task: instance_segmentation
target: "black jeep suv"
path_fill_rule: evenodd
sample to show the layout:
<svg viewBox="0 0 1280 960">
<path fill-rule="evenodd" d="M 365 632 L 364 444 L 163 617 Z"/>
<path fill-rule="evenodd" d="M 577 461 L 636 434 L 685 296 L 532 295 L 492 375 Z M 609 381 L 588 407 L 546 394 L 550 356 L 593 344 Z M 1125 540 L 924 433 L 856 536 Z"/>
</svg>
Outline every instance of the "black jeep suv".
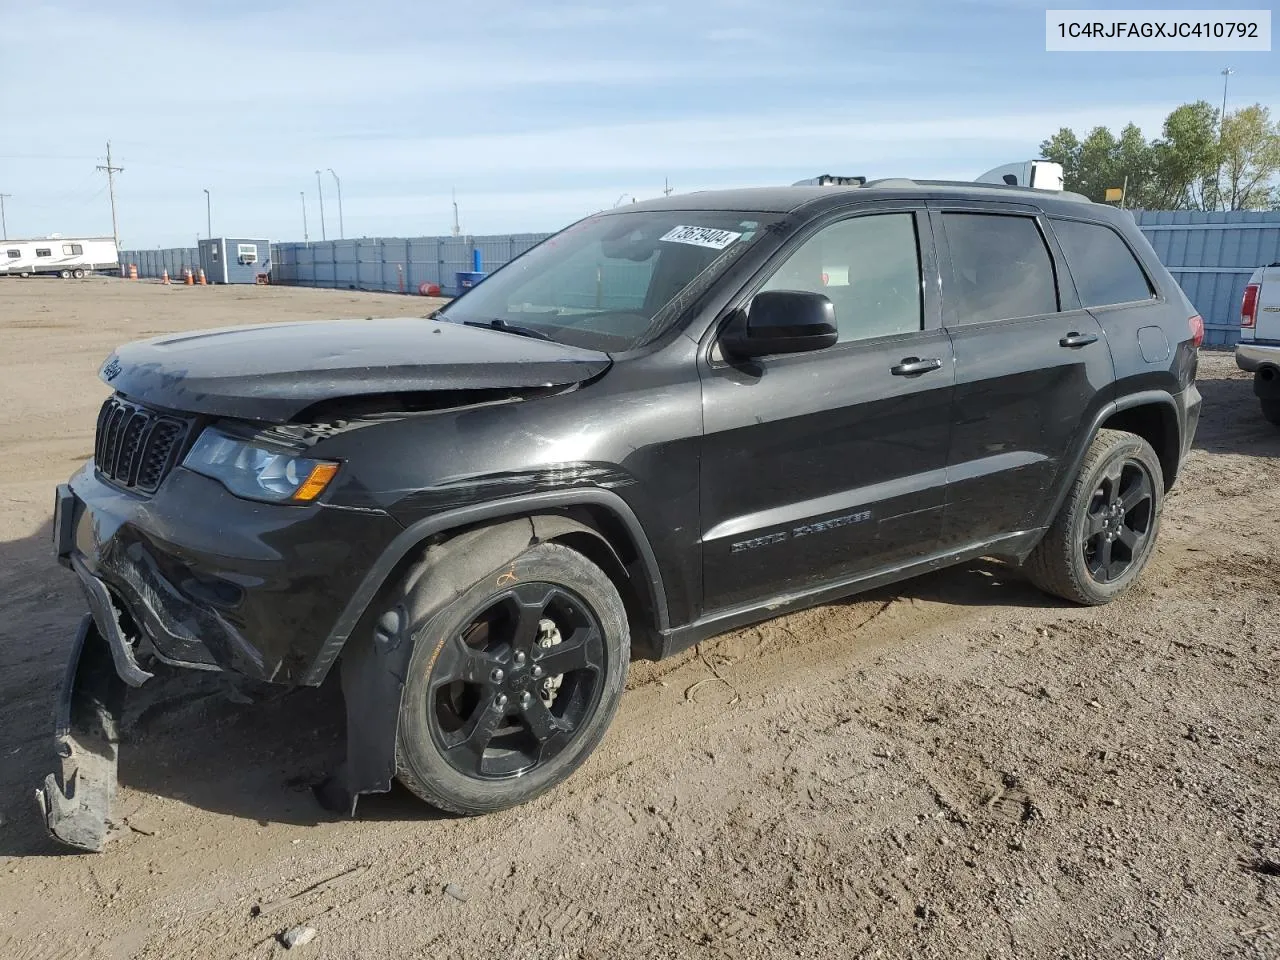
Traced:
<svg viewBox="0 0 1280 960">
<path fill-rule="evenodd" d="M 982 555 L 1010 559 L 1044 590 L 1084 605 L 1109 602 L 1139 575 L 1155 547 L 1162 501 L 1190 447 L 1201 400 L 1194 384 L 1202 322 L 1127 214 L 1067 193 L 934 181 L 889 180 L 856 185 L 693 193 L 594 215 L 551 237 L 430 317 L 270 325 L 163 337 L 119 348 L 100 373 L 115 392 L 100 410 L 94 455 L 57 494 L 56 553 L 82 580 L 90 604 L 68 673 L 58 734 L 63 770 L 42 787 L 46 819 L 59 838 L 97 848 L 113 789 L 120 694 L 172 666 L 217 671 L 271 684 L 318 686 L 338 664 L 347 710 L 347 762 L 317 790 L 325 804 L 352 813 L 359 793 L 388 790 L 394 777 L 434 806 L 472 815 L 523 802 L 566 778 L 599 742 L 618 704 L 631 657 L 660 658 L 725 630 Z"/>
</svg>

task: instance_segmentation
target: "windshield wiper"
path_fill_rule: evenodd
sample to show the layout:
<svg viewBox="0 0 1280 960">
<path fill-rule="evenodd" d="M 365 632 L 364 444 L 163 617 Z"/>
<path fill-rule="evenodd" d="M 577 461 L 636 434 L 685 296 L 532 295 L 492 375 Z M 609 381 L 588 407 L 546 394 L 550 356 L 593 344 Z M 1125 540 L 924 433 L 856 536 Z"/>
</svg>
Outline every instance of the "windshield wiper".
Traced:
<svg viewBox="0 0 1280 960">
<path fill-rule="evenodd" d="M 463 325 L 491 329 L 541 340 L 554 341 L 552 337 L 545 332 L 529 327 L 511 324 L 501 318 L 495 318 L 488 321 L 463 321 Z"/>
</svg>

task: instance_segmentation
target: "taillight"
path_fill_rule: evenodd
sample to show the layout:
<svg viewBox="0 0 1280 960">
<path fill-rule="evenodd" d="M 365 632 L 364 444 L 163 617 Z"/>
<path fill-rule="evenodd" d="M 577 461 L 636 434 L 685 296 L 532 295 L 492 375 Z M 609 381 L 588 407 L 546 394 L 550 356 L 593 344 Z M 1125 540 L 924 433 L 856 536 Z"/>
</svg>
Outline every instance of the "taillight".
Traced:
<svg viewBox="0 0 1280 960">
<path fill-rule="evenodd" d="M 1242 302 L 1240 326 L 1244 328 L 1252 328 L 1256 326 L 1258 302 L 1260 289 L 1259 284 L 1248 284 L 1245 289 Z"/>
<path fill-rule="evenodd" d="M 1198 348 L 1202 345 L 1204 337 L 1204 323 L 1202 317 L 1198 314 L 1190 317 L 1188 321 L 1190 334 L 1193 345 Z"/>
</svg>

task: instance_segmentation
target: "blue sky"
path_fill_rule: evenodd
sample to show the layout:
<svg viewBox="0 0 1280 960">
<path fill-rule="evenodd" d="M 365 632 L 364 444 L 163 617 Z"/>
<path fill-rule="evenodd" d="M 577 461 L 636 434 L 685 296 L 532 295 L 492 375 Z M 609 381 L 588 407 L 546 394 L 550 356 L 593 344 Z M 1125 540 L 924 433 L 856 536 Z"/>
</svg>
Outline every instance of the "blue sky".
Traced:
<svg viewBox="0 0 1280 960">
<path fill-rule="evenodd" d="M 345 236 L 440 235 L 451 227 L 450 190 L 456 187 L 464 231 L 479 233 L 547 231 L 627 197 L 656 197 L 666 176 L 677 191 L 788 182 L 822 172 L 970 179 L 992 166 L 1033 156 L 1040 141 L 1060 127 L 1120 126 L 1132 119 L 1151 137 L 1174 105 L 1199 98 L 1220 102 L 1222 66 L 1233 66 L 1229 106 L 1273 101 L 1280 86 L 1280 61 L 1274 53 L 1065 54 L 1044 52 L 1044 4 L 1005 0 L 865 4 L 844 0 L 491 0 L 481 5 L 379 0 L 262 0 L 191 4 L 1 0 L 0 60 L 6 93 L 0 106 L 0 178 L 10 237 L 111 233 L 104 175 L 95 172 L 110 137 L 117 166 L 121 241 L 124 247 L 189 245 L 206 230 L 204 187 L 212 192 L 214 234 L 301 240 L 303 190 L 312 240 L 321 236 L 315 169 L 323 173 L 327 236 L 339 233 L 332 167 L 342 177 Z"/>
</svg>

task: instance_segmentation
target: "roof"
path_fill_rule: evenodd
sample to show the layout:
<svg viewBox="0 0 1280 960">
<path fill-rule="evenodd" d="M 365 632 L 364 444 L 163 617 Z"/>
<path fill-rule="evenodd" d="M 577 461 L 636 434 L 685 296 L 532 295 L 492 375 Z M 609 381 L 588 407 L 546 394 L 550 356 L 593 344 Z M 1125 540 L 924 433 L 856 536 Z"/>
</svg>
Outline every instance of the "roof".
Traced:
<svg viewBox="0 0 1280 960">
<path fill-rule="evenodd" d="M 758 212 L 788 213 L 810 205 L 817 207 L 839 206 L 854 202 L 883 199 L 958 199 L 1028 201 L 1044 206 L 1060 207 L 1065 204 L 1092 203 L 1086 197 L 1074 193 L 962 181 L 915 180 L 903 178 L 872 180 L 862 186 L 780 186 L 701 191 L 646 201 L 618 208 L 617 213 L 632 210 L 748 210 Z"/>
</svg>

